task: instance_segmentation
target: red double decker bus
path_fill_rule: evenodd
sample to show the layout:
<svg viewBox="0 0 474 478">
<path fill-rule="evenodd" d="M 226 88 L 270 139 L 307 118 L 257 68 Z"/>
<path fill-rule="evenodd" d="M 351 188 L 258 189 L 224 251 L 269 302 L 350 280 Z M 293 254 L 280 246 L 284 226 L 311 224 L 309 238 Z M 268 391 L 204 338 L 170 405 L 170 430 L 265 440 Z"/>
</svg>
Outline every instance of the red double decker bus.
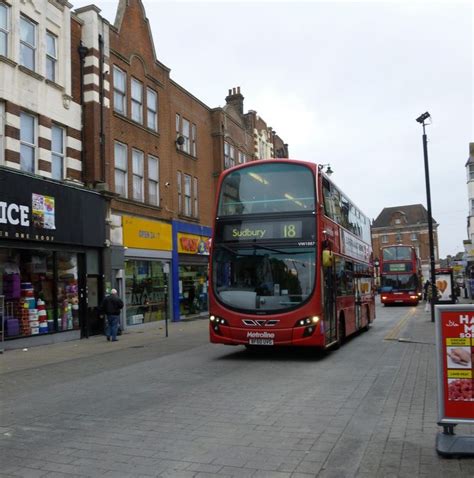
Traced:
<svg viewBox="0 0 474 478">
<path fill-rule="evenodd" d="M 307 346 L 324 348 L 340 345 L 346 337 L 362 329 L 367 329 L 375 317 L 372 253 L 369 219 L 335 186 L 316 164 L 292 160 L 259 160 L 224 171 L 219 179 L 210 263 L 211 286 L 209 291 L 210 339 L 212 343 L 252 346 L 276 346 L 280 345 Z"/>
<path fill-rule="evenodd" d="M 421 262 L 414 247 L 405 245 L 397 245 L 393 246 L 385 246 L 381 248 L 380 272 L 381 286 L 381 301 L 384 305 L 403 304 L 417 305 L 422 297 L 422 283 Z"/>
</svg>

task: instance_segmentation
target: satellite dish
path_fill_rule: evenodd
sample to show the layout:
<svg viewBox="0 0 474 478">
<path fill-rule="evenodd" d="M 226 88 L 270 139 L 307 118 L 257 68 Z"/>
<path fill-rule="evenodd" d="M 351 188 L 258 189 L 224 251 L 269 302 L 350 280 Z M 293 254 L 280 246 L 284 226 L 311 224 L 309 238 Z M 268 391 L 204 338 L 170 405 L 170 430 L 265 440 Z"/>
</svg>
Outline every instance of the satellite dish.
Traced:
<svg viewBox="0 0 474 478">
<path fill-rule="evenodd" d="M 179 135 L 176 140 L 177 145 L 179 145 L 180 146 L 184 144 L 185 140 L 185 138 L 181 135 Z"/>
</svg>

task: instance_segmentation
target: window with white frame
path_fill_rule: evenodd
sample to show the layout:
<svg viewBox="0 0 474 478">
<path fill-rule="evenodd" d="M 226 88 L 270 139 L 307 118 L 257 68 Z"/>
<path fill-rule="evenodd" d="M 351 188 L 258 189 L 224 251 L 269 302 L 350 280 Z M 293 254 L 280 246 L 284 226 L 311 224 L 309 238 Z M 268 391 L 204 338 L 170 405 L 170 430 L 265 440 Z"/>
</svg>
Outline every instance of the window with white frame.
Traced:
<svg viewBox="0 0 474 478">
<path fill-rule="evenodd" d="M 397 242 L 401 242 L 402 240 L 402 234 L 399 232 L 397 232 L 396 235 L 396 240 Z"/>
<path fill-rule="evenodd" d="M 150 155 L 148 157 L 148 198 L 150 204 L 158 206 L 159 204 L 159 162 L 158 158 Z"/>
<path fill-rule="evenodd" d="M 199 216 L 198 205 L 198 180 L 195 176 L 193 179 L 193 186 L 194 206 L 194 216 L 197 217 Z"/>
<path fill-rule="evenodd" d="M 238 153 L 238 160 L 239 164 L 247 163 L 246 162 L 246 154 L 240 151 Z"/>
<path fill-rule="evenodd" d="M 182 212 L 182 176 L 180 171 L 177 171 L 177 182 L 178 202 L 178 213 L 181 214 Z"/>
<path fill-rule="evenodd" d="M 0 2 L 0 55 L 8 56 L 8 51 L 9 47 L 8 40 L 9 42 L 10 22 L 10 7 L 4 3 Z"/>
<path fill-rule="evenodd" d="M 381 240 L 382 243 L 388 243 L 388 236 L 386 235 L 382 235 Z"/>
<path fill-rule="evenodd" d="M 197 146 L 196 142 L 197 134 L 197 129 L 195 124 L 192 124 L 191 129 L 191 153 L 193 157 L 197 157 Z"/>
<path fill-rule="evenodd" d="M 417 234 L 416 232 L 412 232 L 410 238 L 411 236 L 411 241 L 417 241 L 418 239 Z"/>
<path fill-rule="evenodd" d="M 157 93 L 149 88 L 147 88 L 147 127 L 153 130 L 156 131 L 158 130 L 158 125 L 157 102 Z"/>
<path fill-rule="evenodd" d="M 131 83 L 131 114 L 132 120 L 138 123 L 143 123 L 143 86 L 141 82 L 137 80 L 132 78 Z"/>
<path fill-rule="evenodd" d="M 182 148 L 184 152 L 189 153 L 190 153 L 190 122 L 187 120 L 183 118 L 182 123 L 182 135 L 184 138 L 183 148 Z"/>
<path fill-rule="evenodd" d="M 20 112 L 20 166 L 21 170 L 33 173 L 35 172 L 37 141 L 36 136 L 36 119 L 34 116 L 24 112 Z"/>
<path fill-rule="evenodd" d="M 474 216 L 474 199 L 470 199 L 470 216 Z"/>
<path fill-rule="evenodd" d="M 192 214 L 191 193 L 191 176 L 184 174 L 184 215 L 189 216 L 193 215 Z"/>
<path fill-rule="evenodd" d="M 37 25 L 21 14 L 20 21 L 20 64 L 25 67 L 31 70 L 35 70 L 36 64 L 36 45 Z"/>
<path fill-rule="evenodd" d="M 144 153 L 141 151 L 133 149 L 132 152 L 132 160 L 133 182 L 133 199 L 140 201 L 144 201 L 143 188 L 144 166 Z"/>
<path fill-rule="evenodd" d="M 57 37 L 50 32 L 46 32 L 46 78 L 51 81 L 55 82 L 56 80 L 57 51 Z"/>
<path fill-rule="evenodd" d="M 128 157 L 127 146 L 119 142 L 114 142 L 114 155 L 115 177 L 115 192 L 120 195 L 124 197 L 128 197 Z"/>
<path fill-rule="evenodd" d="M 65 142 L 64 140 L 65 134 L 65 130 L 61 126 L 53 125 L 51 129 L 52 140 L 51 141 L 51 160 L 52 164 L 51 169 L 52 178 L 55 179 L 60 180 L 64 179 L 65 146 Z"/>
<path fill-rule="evenodd" d="M 113 87 L 114 91 L 113 95 L 114 101 L 114 110 L 121 114 L 126 115 L 126 73 L 116 66 L 114 64 L 113 69 Z"/>
</svg>

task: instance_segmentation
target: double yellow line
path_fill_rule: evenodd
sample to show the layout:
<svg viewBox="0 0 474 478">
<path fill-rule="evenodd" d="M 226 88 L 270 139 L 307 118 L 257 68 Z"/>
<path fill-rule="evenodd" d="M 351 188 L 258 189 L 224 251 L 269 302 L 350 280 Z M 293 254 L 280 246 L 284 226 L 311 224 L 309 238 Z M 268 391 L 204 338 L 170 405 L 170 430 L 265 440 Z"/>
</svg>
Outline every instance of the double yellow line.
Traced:
<svg viewBox="0 0 474 478">
<path fill-rule="evenodd" d="M 399 335 L 401 331 L 408 321 L 415 313 L 416 309 L 415 310 L 411 310 L 408 312 L 406 314 L 387 334 L 384 338 L 384 340 L 399 340 Z"/>
</svg>

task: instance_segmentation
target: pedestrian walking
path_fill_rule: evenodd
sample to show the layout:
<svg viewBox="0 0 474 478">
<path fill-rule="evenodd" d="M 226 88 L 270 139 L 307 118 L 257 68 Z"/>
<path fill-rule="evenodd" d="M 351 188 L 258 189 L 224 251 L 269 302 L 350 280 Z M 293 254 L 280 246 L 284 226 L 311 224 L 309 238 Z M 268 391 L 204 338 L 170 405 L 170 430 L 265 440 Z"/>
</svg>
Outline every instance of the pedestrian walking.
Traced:
<svg viewBox="0 0 474 478">
<path fill-rule="evenodd" d="M 106 328 L 106 332 L 107 340 L 117 341 L 117 333 L 119 324 L 120 316 L 120 312 L 124 305 L 122 300 L 118 296 L 117 289 L 112 289 L 110 294 L 103 299 L 101 306 L 101 310 L 106 316 L 107 323 Z"/>
</svg>

